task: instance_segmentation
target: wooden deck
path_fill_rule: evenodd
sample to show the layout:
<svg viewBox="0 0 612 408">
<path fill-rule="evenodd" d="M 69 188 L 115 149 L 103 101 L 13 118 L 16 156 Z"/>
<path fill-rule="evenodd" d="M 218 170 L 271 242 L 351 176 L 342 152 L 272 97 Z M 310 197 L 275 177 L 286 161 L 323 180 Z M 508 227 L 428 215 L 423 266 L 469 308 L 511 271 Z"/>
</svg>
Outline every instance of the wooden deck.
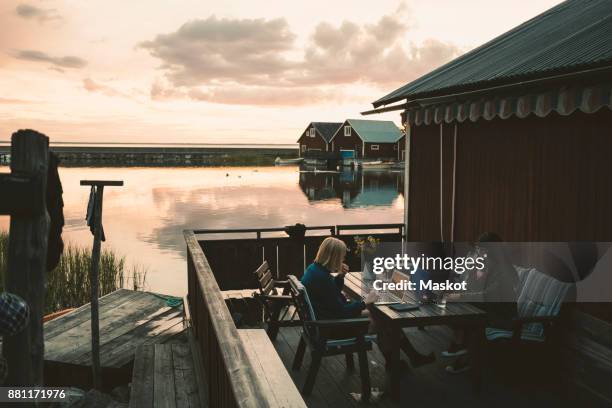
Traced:
<svg viewBox="0 0 612 408">
<path fill-rule="evenodd" d="M 169 307 L 165 299 L 153 293 L 121 289 L 99 298 L 100 350 L 100 361 L 102 369 L 106 371 L 108 386 L 117 381 L 129 379 L 136 348 L 146 344 L 160 344 L 177 341 L 186 342 L 184 337 L 183 306 Z M 86 385 L 91 372 L 91 345 L 90 306 L 88 304 L 44 324 L 45 348 L 45 377 L 61 383 L 71 384 L 76 380 L 81 385 Z"/>
<path fill-rule="evenodd" d="M 191 350 L 188 344 L 151 344 L 142 346 L 137 349 L 132 378 L 130 401 L 129 408 L 154 408 L 158 407 L 171 408 L 199 408 L 205 406 L 201 403 Z"/>
<path fill-rule="evenodd" d="M 452 335 L 449 328 L 434 325 L 425 330 L 407 329 L 409 337 L 417 349 L 422 352 L 434 351 L 438 359 L 435 363 L 415 369 L 409 369 L 402 376 L 401 404 L 384 397 L 369 406 L 390 407 L 410 406 L 419 407 L 432 407 L 445 406 L 473 408 L 482 407 L 560 407 L 593 406 L 585 401 L 581 406 L 577 395 L 569 395 L 545 379 L 547 374 L 538 367 L 537 356 L 530 355 L 528 350 L 522 355 L 504 353 L 504 349 L 496 350 L 494 346 L 487 354 L 482 392 L 478 394 L 473 392 L 469 373 L 451 375 L 445 372 L 446 359 L 439 358 L 440 352 L 446 348 Z M 353 373 L 347 370 L 344 356 L 324 357 L 312 395 L 305 398 L 309 407 L 317 408 L 334 407 L 352 407 L 365 406 L 356 402 L 349 393 L 359 393 L 360 383 L 358 368 Z M 301 331 L 301 327 L 286 327 L 281 329 L 274 346 L 297 386 L 301 390 L 310 360 L 309 356 L 305 357 L 301 371 L 292 371 L 291 366 Z M 385 379 L 384 358 L 376 346 L 369 354 L 369 363 L 372 386 L 384 391 Z M 524 370 L 508 369 L 525 363 Z M 401 359 L 407 359 L 403 354 Z"/>
</svg>

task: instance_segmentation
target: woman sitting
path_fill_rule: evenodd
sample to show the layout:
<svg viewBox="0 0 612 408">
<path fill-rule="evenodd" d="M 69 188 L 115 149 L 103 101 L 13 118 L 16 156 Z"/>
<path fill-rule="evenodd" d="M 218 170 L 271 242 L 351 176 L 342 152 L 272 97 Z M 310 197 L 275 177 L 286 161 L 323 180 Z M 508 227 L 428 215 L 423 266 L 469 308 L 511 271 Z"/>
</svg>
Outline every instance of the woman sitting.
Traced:
<svg viewBox="0 0 612 408">
<path fill-rule="evenodd" d="M 347 252 L 347 248 L 344 242 L 336 238 L 328 237 L 321 243 L 314 262 L 307 267 L 301 280 L 306 289 L 318 319 L 340 319 L 362 317 L 370 317 L 370 333 L 377 333 L 377 343 L 388 362 L 389 350 L 389 338 L 383 324 L 377 323 L 370 312 L 364 309 L 371 308 L 378 298 L 377 292 L 373 290 L 366 296 L 365 300 L 359 300 L 351 301 L 347 300 L 343 293 L 345 275 L 349 272 L 349 268 L 344 262 Z M 410 359 L 413 366 L 416 367 L 434 361 L 434 354 L 424 355 L 418 353 L 403 333 L 400 342 L 401 348 Z M 343 331 L 336 334 L 338 338 L 345 338 L 351 335 Z M 334 277 L 332 273 L 338 273 Z"/>
</svg>

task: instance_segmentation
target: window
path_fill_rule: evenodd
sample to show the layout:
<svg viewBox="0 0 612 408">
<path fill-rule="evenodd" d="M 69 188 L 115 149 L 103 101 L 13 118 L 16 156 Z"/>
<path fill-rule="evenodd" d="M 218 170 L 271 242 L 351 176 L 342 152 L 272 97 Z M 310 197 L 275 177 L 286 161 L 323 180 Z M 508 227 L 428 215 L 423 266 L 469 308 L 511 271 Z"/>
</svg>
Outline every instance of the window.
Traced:
<svg viewBox="0 0 612 408">
<path fill-rule="evenodd" d="M 372 144 L 370 148 L 372 149 L 370 150 L 374 150 L 378 151 L 379 149 L 379 145 L 373 144 Z"/>
<path fill-rule="evenodd" d="M 310 128 L 310 137 L 313 137 L 314 139 L 315 135 L 315 130 L 314 128 Z"/>
<path fill-rule="evenodd" d="M 394 151 L 397 151 L 398 149 L 398 145 L 396 144 L 394 144 Z"/>
<path fill-rule="evenodd" d="M 344 129 L 344 136 L 351 136 L 351 127 L 349 126 L 345 126 Z"/>
<path fill-rule="evenodd" d="M 307 147 L 306 145 L 302 145 L 301 148 L 302 152 L 305 152 L 307 148 Z"/>
</svg>

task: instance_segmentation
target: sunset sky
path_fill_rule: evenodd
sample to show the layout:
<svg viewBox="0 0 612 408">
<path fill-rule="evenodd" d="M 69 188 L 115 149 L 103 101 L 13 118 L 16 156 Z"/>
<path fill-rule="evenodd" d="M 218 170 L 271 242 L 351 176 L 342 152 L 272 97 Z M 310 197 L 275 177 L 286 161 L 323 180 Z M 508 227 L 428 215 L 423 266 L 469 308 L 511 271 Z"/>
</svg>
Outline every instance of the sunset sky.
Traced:
<svg viewBox="0 0 612 408">
<path fill-rule="evenodd" d="M 11 133 L 20 128 L 34 128 L 50 136 L 52 141 L 167 143 L 185 142 L 206 143 L 294 143 L 309 121 L 338 121 L 359 116 L 359 112 L 371 108 L 371 102 L 407 82 L 557 4 L 559 0 L 484 1 L 476 0 L 412 0 L 402 1 L 314 0 L 304 1 L 270 0 L 178 1 L 156 0 L 127 1 L 97 0 L 37 0 L 23 1 L 2 0 L 0 7 L 0 141 L 9 139 Z M 370 118 L 400 121 L 397 113 Z"/>
</svg>

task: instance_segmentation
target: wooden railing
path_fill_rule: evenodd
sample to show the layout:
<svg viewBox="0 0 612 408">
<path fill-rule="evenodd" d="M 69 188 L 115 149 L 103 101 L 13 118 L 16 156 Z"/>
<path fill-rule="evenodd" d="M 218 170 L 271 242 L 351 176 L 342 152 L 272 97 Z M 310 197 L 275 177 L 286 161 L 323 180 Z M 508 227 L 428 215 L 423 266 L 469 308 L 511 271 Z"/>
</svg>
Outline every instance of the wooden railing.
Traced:
<svg viewBox="0 0 612 408">
<path fill-rule="evenodd" d="M 200 237 L 199 242 L 206 255 L 219 286 L 223 290 L 256 288 L 253 272 L 266 259 L 276 279 L 284 279 L 290 274 L 300 277 L 305 268 L 314 258 L 321 242 L 329 235 L 335 236 L 345 242 L 351 251 L 347 255 L 347 263 L 352 270 L 357 270 L 361 265 L 360 257 L 352 251 L 355 247 L 354 237 L 359 236 L 374 236 L 382 242 L 394 241 L 398 242 L 403 239 L 403 224 L 364 224 L 356 225 L 320 226 L 306 227 L 306 235 L 302 238 L 292 238 L 285 236 L 269 236 L 274 233 L 284 233 L 285 228 L 235 229 L 202 229 L 192 231 Z M 240 237 L 228 239 L 227 235 Z M 320 236 L 321 231 L 328 233 Z M 314 233 L 319 235 L 309 235 Z"/>
<path fill-rule="evenodd" d="M 205 375 L 207 389 L 205 393 L 208 397 L 208 407 L 273 407 L 277 405 L 272 395 L 267 395 L 264 387 L 259 386 L 255 371 L 250 363 L 236 327 L 222 297 L 221 292 L 201 247 L 193 231 L 184 231 L 187 248 L 188 274 L 188 302 L 194 336 Z"/>
</svg>

